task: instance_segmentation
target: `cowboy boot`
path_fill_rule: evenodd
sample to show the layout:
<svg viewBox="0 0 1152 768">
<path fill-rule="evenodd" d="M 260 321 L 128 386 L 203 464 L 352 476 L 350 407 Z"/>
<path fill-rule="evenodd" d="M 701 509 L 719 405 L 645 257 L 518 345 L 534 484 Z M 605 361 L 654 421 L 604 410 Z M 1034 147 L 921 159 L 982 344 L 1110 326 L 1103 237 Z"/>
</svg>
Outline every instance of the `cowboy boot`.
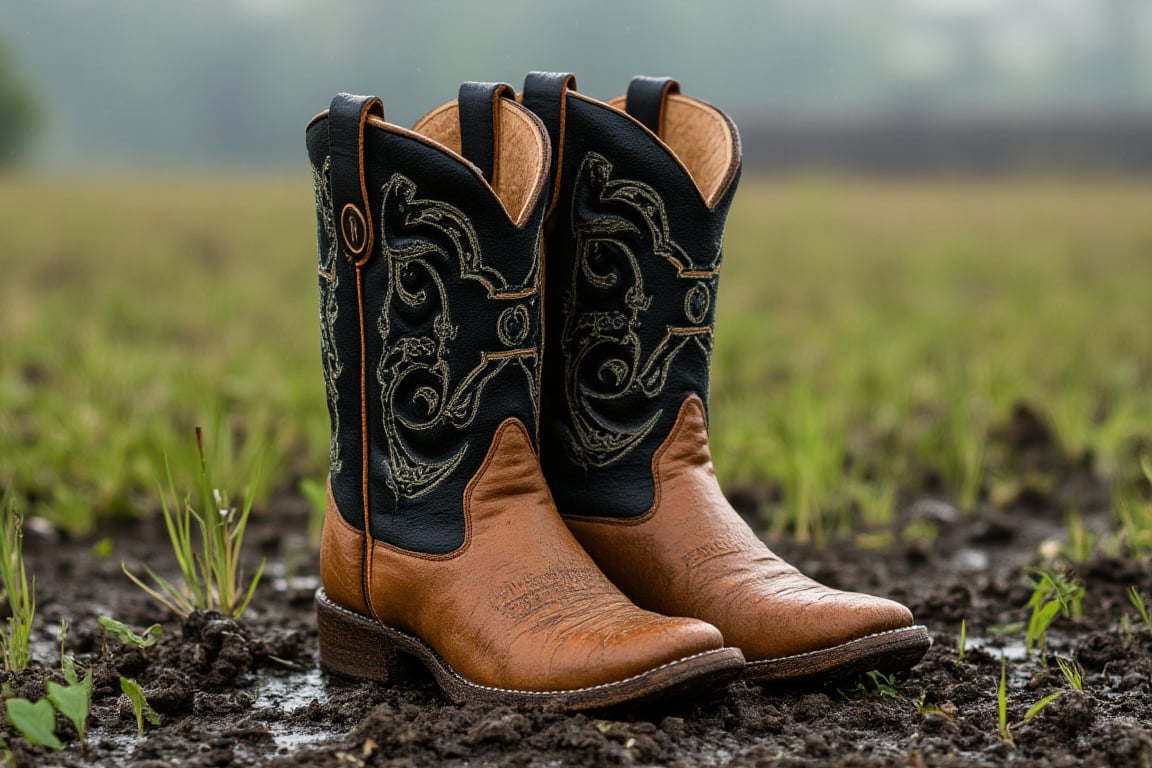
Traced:
<svg viewBox="0 0 1152 768">
<path fill-rule="evenodd" d="M 324 526 L 317 603 L 321 664 L 331 672 L 381 681 L 392 680 L 408 656 L 421 661 L 454 702 L 555 703 L 571 709 L 597 707 L 725 682 L 738 676 L 744 664 L 738 649 L 724 648 L 720 631 L 696 619 L 669 618 L 638 609 L 612 585 L 575 541 L 556 511 L 537 460 L 538 397 L 541 353 L 540 238 L 550 151 L 545 130 L 506 85 L 464 84 L 459 100 L 435 111 L 410 131 L 385 122 L 379 99 L 342 94 L 308 126 L 307 141 L 317 198 L 322 359 L 332 428 L 328 505 Z"/>
<path fill-rule="evenodd" d="M 727 642 L 745 652 L 747 680 L 824 681 L 871 669 L 894 670 L 913 665 L 929 647 L 929 637 L 904 606 L 886 599 L 825 588 L 773 554 L 725 500 L 712 469 L 707 430 L 708 383 L 723 227 L 741 167 L 738 133 L 726 115 L 708 104 L 682 96 L 675 81 L 636 77 L 626 96 L 605 104 L 577 93 L 571 75 L 531 73 L 521 100 L 543 120 L 555 146 L 551 201 L 546 226 L 545 360 L 542 395 L 542 467 L 564 521 L 596 563 L 638 606 L 667 615 L 696 617 L 719 627 Z"/>
</svg>

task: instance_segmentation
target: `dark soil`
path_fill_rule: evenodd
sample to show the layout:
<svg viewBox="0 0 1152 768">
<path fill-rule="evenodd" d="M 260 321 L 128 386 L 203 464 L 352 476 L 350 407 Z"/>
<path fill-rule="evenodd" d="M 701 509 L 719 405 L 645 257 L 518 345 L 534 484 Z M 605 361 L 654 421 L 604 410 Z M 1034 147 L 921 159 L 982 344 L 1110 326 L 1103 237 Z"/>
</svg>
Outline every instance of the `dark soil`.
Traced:
<svg viewBox="0 0 1152 768">
<path fill-rule="evenodd" d="M 1130 585 L 1152 594 L 1148 562 L 1097 558 L 1074 568 L 1088 590 L 1082 618 L 1057 620 L 1048 637 L 1050 651 L 1078 660 L 1084 671 L 1084 692 L 1072 691 L 1054 664 L 1024 657 L 1024 632 L 996 634 L 997 628 L 1028 621 L 1030 589 L 1023 569 L 1055 553 L 1068 503 L 1076 501 L 1089 526 L 1107 526 L 1107 497 L 1084 462 L 1055 463 L 1033 453 L 1048 440 L 1022 429 L 997 438 L 1032 475 L 1041 470 L 1056 481 L 1010 489 L 970 514 L 961 514 L 942 499 L 917 494 L 904 500 L 889 550 L 878 552 L 841 539 L 820 551 L 783 539 L 772 546 L 829 585 L 887 595 L 908 603 L 936 641 L 920 666 L 892 681 L 869 676 L 816 690 L 792 691 L 736 684 L 709 697 L 579 715 L 547 710 L 449 704 L 425 675 L 389 687 L 331 678 L 318 670 L 312 600 L 318 566 L 305 538 L 307 507 L 291 497 L 270 505 L 249 530 L 249 547 L 269 558 L 269 571 L 241 624 L 213 614 L 197 615 L 182 624 L 132 585 L 120 571 L 120 560 L 161 568 L 169 561 L 161 525 L 138 525 L 106 531 L 91 541 L 68 541 L 31 530 L 26 545 L 39 599 L 34 667 L 11 682 L 16 693 L 38 699 L 46 677 L 59 677 L 58 623 L 70 621 L 66 650 L 96 674 L 89 761 L 82 760 L 76 734 L 61 719 L 58 731 L 69 747 L 58 754 L 9 737 L 18 765 L 108 766 L 603 765 L 1039 765 L 1152 766 L 1152 634 L 1140 623 L 1125 594 Z M 164 624 L 162 643 L 147 651 L 128 649 L 103 636 L 96 619 L 108 614 L 140 630 L 156 621 Z M 138 739 L 134 717 L 117 677 L 136 678 L 163 720 Z M 1008 716 L 1014 747 L 999 735 L 997 696 L 1002 659 L 1007 659 Z M 1024 714 L 1040 698 L 1065 691 L 1025 725 Z M 111 557 L 97 558 L 91 544 L 106 535 L 116 543 Z M 967 652 L 958 659 L 960 620 L 967 622 Z M 733 496 L 753 500 L 765 494 L 747 491 Z M 917 531 L 917 539 L 904 541 L 904 529 Z"/>
</svg>

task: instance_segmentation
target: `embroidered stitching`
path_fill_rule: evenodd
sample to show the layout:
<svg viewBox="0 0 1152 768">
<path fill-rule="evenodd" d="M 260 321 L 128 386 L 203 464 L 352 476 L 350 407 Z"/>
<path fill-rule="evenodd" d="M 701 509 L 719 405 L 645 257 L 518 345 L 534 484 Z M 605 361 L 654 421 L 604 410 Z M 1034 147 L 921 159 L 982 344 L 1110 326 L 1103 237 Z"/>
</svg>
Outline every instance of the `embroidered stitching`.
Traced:
<svg viewBox="0 0 1152 768">
<path fill-rule="evenodd" d="M 530 302 L 534 301 L 539 287 L 539 250 L 521 281 L 512 281 L 484 261 L 475 230 L 461 210 L 441 201 L 417 199 L 415 183 L 401 174 L 394 174 L 384 186 L 380 228 L 382 248 L 388 270 L 387 288 L 377 328 L 385 344 L 377 369 L 377 378 L 381 386 L 382 421 L 389 457 L 386 481 L 396 496 L 413 499 L 434 489 L 459 465 L 471 444 L 464 439 L 450 456 L 439 460 L 416 455 L 405 436 L 447 426 L 463 431 L 473 422 L 479 410 L 485 386 L 509 365 L 518 366 L 528 382 L 534 412 L 538 407 L 538 350 L 523 346 L 531 330 Z M 514 302 L 497 315 L 494 331 L 501 344 L 511 349 L 479 352 L 479 362 L 455 384 L 451 380 L 449 353 L 460 328 L 453 321 L 449 293 L 439 270 L 455 266 L 461 279 L 481 282 L 491 299 Z M 403 308 L 409 320 L 419 308 L 436 312 L 425 333 L 393 333 L 390 313 Z M 420 417 L 406 416 L 396 407 L 401 404 L 417 407 Z M 389 220 L 398 218 L 401 223 L 393 232 Z"/>
<path fill-rule="evenodd" d="M 660 407 L 639 424 L 627 425 L 603 412 L 615 401 L 638 397 L 653 403 L 665 389 L 673 361 L 687 345 L 696 344 L 708 358 L 712 349 L 712 327 L 706 323 L 716 285 L 720 250 L 703 269 L 697 267 L 671 236 L 665 204 L 656 190 L 643 182 L 612 178 L 613 165 L 598 153 L 589 153 L 583 160 L 575 182 L 571 221 L 577 248 L 570 285 L 564 296 L 565 320 L 562 341 L 565 370 L 565 392 L 572 431 L 569 452 L 579 465 L 603 467 L 621 459 L 644 440 L 664 412 Z M 646 313 L 652 308 L 653 296 L 646 294 L 640 259 L 649 252 L 675 266 L 676 276 L 690 281 L 682 301 L 683 317 L 680 323 L 665 326 L 665 335 L 646 356 L 638 330 Z M 584 215 L 579 208 L 581 202 L 602 207 L 596 215 Z"/>
<path fill-rule="evenodd" d="M 338 438 L 340 418 L 339 409 L 339 394 L 336 383 L 343 370 L 335 338 L 335 324 L 338 314 L 337 290 L 339 283 L 336 267 L 338 244 L 330 186 L 331 157 L 327 157 L 320 169 L 312 168 L 316 204 L 323 234 L 320 244 L 326 244 L 326 248 L 318 249 L 319 300 L 322 364 L 325 386 L 331 417 L 331 434 L 329 454 L 330 473 L 336 475 L 343 469 Z"/>
</svg>

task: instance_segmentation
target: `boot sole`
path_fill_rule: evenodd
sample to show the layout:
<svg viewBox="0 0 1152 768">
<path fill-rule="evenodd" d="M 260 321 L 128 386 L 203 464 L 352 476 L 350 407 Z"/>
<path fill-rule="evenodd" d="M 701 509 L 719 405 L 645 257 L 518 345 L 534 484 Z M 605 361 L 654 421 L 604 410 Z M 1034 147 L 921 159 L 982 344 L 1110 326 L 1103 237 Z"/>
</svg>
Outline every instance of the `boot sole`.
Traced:
<svg viewBox="0 0 1152 768">
<path fill-rule="evenodd" d="M 329 672 L 346 677 L 386 683 L 395 681 L 410 673 L 413 659 L 419 661 L 433 676 L 441 689 L 456 704 L 472 703 L 558 705 L 570 711 L 608 707 L 626 702 L 677 696 L 696 691 L 720 688 L 739 678 L 746 667 L 743 656 L 738 648 L 723 648 L 705 652 L 671 662 L 626 679 L 584 688 L 554 691 L 534 691 L 497 688 L 473 682 L 458 674 L 439 654 L 420 638 L 382 624 L 334 603 L 321 588 L 316 593 L 316 600 L 321 667 Z"/>
<path fill-rule="evenodd" d="M 926 626 L 917 625 L 867 636 L 830 648 L 776 659 L 748 662 L 744 680 L 756 683 L 774 682 L 797 686 L 831 682 L 872 670 L 888 673 L 906 669 L 916 664 L 932 645 Z"/>
</svg>

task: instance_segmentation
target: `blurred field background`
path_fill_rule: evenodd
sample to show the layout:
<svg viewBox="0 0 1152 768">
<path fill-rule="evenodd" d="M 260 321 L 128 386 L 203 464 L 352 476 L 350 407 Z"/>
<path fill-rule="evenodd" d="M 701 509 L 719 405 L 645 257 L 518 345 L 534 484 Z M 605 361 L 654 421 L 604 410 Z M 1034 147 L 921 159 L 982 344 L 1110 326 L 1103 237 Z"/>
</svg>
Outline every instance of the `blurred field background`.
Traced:
<svg viewBox="0 0 1152 768">
<path fill-rule="evenodd" d="M 1049 433 L 1070 468 L 1087 468 L 1111 490 L 1114 529 L 1152 549 L 1152 504 L 1141 464 L 1152 454 L 1152 134 L 1152 16 L 1138 2 L 884 0 L 880 2 L 599 3 L 545 9 L 529 2 L 385 4 L 252 0 L 163 7 L 140 1 L 49 0 L 0 6 L 0 143 L 12 135 L 0 184 L 0 481 L 20 509 L 79 533 L 103 519 L 154 514 L 166 455 L 180 474 L 191 472 L 194 425 L 204 425 L 220 476 L 237 492 L 260 475 L 263 499 L 315 490 L 324 478 L 328 425 L 319 370 L 313 202 L 302 127 L 339 90 L 378 93 L 393 121 L 407 123 L 453 95 L 461 79 L 520 81 L 526 69 L 574 70 L 584 91 L 607 99 L 638 73 L 676 75 L 686 91 L 732 111 L 741 127 L 749 160 L 726 237 L 712 399 L 715 461 L 721 478 L 771 530 L 818 541 L 850 530 L 870 532 L 880 547 L 892 541 L 895 512 L 921 493 L 939 495 L 966 511 L 1059 483 L 1059 469 L 1027 462 L 1001 436 L 1022 419 Z"/>
</svg>

